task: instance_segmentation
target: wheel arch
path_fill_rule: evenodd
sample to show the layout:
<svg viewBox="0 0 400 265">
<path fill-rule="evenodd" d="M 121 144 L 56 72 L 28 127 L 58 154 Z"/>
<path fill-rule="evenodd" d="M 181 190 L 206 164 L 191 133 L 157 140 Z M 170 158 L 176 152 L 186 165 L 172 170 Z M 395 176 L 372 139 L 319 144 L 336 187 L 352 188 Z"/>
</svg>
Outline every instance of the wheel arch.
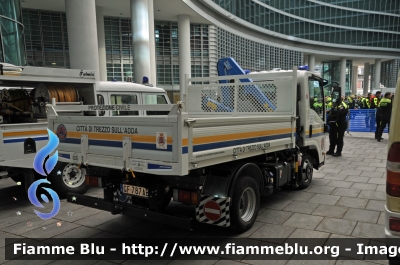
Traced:
<svg viewBox="0 0 400 265">
<path fill-rule="evenodd" d="M 305 155 L 305 154 L 309 154 L 311 156 L 313 165 L 313 168 L 317 170 L 319 169 L 320 161 L 319 155 L 318 154 L 318 150 L 316 146 L 315 145 L 311 145 L 301 150 L 303 154 L 303 159 Z"/>
<path fill-rule="evenodd" d="M 260 169 L 256 164 L 251 162 L 248 162 L 243 164 L 239 167 L 237 169 L 234 173 L 229 186 L 229 197 L 231 197 L 235 186 L 240 176 L 245 175 L 250 177 L 254 179 L 258 185 L 260 193 L 262 192 L 263 184 L 263 177 L 262 173 Z"/>
</svg>

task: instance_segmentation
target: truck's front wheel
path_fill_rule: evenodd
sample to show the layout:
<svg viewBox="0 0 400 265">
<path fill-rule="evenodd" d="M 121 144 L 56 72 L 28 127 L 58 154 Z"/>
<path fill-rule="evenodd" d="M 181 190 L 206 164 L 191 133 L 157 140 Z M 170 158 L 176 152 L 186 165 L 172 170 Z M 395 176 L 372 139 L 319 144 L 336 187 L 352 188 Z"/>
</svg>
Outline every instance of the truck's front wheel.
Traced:
<svg viewBox="0 0 400 265">
<path fill-rule="evenodd" d="M 242 232 L 249 230 L 253 225 L 256 219 L 258 213 L 260 201 L 260 196 L 258 187 L 257 182 L 252 178 L 247 176 L 245 177 L 241 177 L 237 182 L 233 192 L 232 199 L 232 203 L 230 209 L 231 224 L 233 229 L 237 231 Z"/>
<path fill-rule="evenodd" d="M 304 158 L 303 163 L 301 166 L 300 172 L 299 187 L 302 189 L 307 188 L 311 183 L 313 174 L 313 170 L 312 157 L 308 154 L 306 154 Z"/>
<path fill-rule="evenodd" d="M 77 165 L 73 164 L 58 163 L 50 175 L 49 179 L 52 185 L 57 192 L 59 196 L 65 197 L 68 192 L 80 194 L 84 194 L 89 188 L 85 182 L 85 169 L 80 169 Z"/>
</svg>

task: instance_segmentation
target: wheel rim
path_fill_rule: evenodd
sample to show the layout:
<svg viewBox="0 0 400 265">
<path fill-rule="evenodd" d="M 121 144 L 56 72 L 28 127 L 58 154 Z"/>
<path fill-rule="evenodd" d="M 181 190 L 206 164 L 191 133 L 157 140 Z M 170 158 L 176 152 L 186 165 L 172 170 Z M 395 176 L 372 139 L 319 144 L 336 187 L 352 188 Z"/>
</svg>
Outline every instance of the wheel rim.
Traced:
<svg viewBox="0 0 400 265">
<path fill-rule="evenodd" d="M 62 178 L 65 185 L 71 188 L 77 188 L 81 186 L 85 181 L 85 174 L 84 169 L 79 169 L 77 165 L 72 164 L 68 164 L 64 169 L 62 173 Z"/>
<path fill-rule="evenodd" d="M 302 177 L 303 183 L 306 183 L 310 181 L 312 177 L 313 173 L 313 170 L 312 165 L 309 160 L 306 160 L 305 162 L 305 166 L 303 175 Z"/>
<path fill-rule="evenodd" d="M 254 214 L 256 207 L 256 196 L 254 191 L 252 188 L 248 187 L 243 192 L 240 199 L 239 209 L 240 217 L 242 221 L 247 222 L 251 220 Z"/>
</svg>

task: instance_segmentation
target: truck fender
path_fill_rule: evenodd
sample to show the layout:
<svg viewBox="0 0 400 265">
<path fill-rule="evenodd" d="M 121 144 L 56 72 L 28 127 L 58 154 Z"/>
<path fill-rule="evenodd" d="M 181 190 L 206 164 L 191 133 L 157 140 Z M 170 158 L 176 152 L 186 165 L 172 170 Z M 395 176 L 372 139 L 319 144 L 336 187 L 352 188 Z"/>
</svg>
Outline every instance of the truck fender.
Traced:
<svg viewBox="0 0 400 265">
<path fill-rule="evenodd" d="M 255 179 L 261 190 L 263 186 L 262 177 L 262 172 L 256 164 L 247 162 L 242 164 L 236 162 L 231 162 L 222 164 L 213 168 L 216 169 L 221 169 L 222 171 L 228 173 L 224 176 L 220 175 L 209 175 L 205 180 L 203 186 L 202 194 L 206 195 L 217 196 L 221 198 L 232 196 L 233 188 L 236 184 L 237 180 L 242 173 L 247 173 L 247 171 L 251 171 L 247 174 L 251 177 Z"/>
<path fill-rule="evenodd" d="M 254 178 L 258 185 L 261 193 L 262 190 L 264 186 L 263 183 L 263 177 L 262 173 L 260 169 L 256 164 L 252 163 L 247 163 L 242 165 L 238 168 L 238 169 L 233 175 L 231 179 L 231 183 L 229 187 L 229 197 L 231 197 L 235 186 L 240 176 L 245 175 Z"/>
<path fill-rule="evenodd" d="M 318 150 L 317 146 L 313 145 L 309 145 L 308 148 L 308 150 L 304 151 L 309 154 L 310 154 L 313 159 L 313 167 L 318 170 L 320 162 L 319 156 L 318 154 Z"/>
</svg>

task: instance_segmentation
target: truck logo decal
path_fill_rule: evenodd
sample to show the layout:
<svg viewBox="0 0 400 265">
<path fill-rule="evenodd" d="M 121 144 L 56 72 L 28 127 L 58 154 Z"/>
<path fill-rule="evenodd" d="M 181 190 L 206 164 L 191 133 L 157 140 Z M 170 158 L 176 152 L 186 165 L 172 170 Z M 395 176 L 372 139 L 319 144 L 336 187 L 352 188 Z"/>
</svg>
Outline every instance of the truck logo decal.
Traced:
<svg viewBox="0 0 400 265">
<path fill-rule="evenodd" d="M 167 133 L 157 133 L 156 136 L 156 145 L 157 149 L 167 149 Z"/>
<path fill-rule="evenodd" d="M 62 124 L 60 124 L 57 128 L 56 130 L 57 136 L 61 142 L 64 142 L 67 137 L 67 131 L 66 127 Z"/>
<path fill-rule="evenodd" d="M 49 137 L 49 141 L 36 155 L 34 159 L 33 166 L 34 169 L 37 173 L 47 177 L 48 175 L 54 168 L 57 163 L 58 157 L 58 151 L 54 149 L 56 149 L 59 143 L 59 140 L 55 134 L 51 130 L 47 129 Z M 34 211 L 40 218 L 45 219 L 49 219 L 53 217 L 59 212 L 60 208 L 60 201 L 59 197 L 55 191 L 49 188 L 42 187 L 42 189 L 46 190 L 51 197 L 53 201 L 53 210 L 49 213 L 42 213 L 34 209 Z M 45 208 L 39 201 L 36 194 L 39 185 L 43 183 L 52 184 L 46 179 L 39 179 L 31 184 L 28 190 L 28 197 L 31 203 L 35 206 L 41 208 Z M 46 194 L 41 193 L 41 198 L 44 202 L 49 203 L 49 199 Z M 55 150 L 54 154 L 51 157 L 50 154 Z"/>
<path fill-rule="evenodd" d="M 82 78 L 86 76 L 93 76 L 94 78 L 94 72 L 84 72 L 84 70 L 81 70 L 79 74 L 80 77 Z"/>
</svg>

